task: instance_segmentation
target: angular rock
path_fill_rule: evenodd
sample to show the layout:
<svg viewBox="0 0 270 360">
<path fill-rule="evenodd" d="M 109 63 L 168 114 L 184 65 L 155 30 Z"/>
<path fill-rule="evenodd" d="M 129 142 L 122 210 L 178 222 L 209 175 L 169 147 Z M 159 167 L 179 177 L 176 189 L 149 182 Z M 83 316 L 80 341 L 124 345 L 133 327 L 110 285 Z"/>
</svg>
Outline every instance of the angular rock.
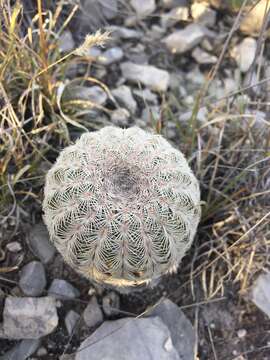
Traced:
<svg viewBox="0 0 270 360">
<path fill-rule="evenodd" d="M 46 276 L 44 267 L 42 263 L 38 261 L 32 261 L 23 267 L 20 276 L 19 285 L 24 294 L 30 296 L 37 296 L 41 295 L 46 286 Z"/>
<path fill-rule="evenodd" d="M 67 314 L 65 318 L 65 324 L 69 335 L 71 335 L 72 334 L 75 327 L 78 323 L 80 319 L 80 315 L 76 312 L 72 310 L 70 310 Z"/>
<path fill-rule="evenodd" d="M 119 87 L 113 90 L 112 89 L 112 94 L 121 106 L 123 106 L 127 108 L 130 112 L 134 114 L 136 112 L 137 108 L 137 104 L 135 100 L 129 87 L 125 85 L 123 85 Z"/>
<path fill-rule="evenodd" d="M 184 53 L 188 51 L 200 43 L 203 39 L 205 35 L 205 30 L 201 25 L 197 24 L 191 24 L 187 26 L 182 30 L 178 30 L 174 32 L 165 38 L 164 37 L 163 41 L 169 50 L 173 53 Z"/>
<path fill-rule="evenodd" d="M 214 64 L 216 63 L 218 59 L 216 56 L 212 55 L 207 52 L 203 50 L 200 47 L 196 47 L 192 52 L 192 57 L 196 60 L 198 64 Z"/>
<path fill-rule="evenodd" d="M 191 7 L 191 13 L 192 17 L 196 23 L 199 23 L 206 26 L 214 26 L 216 21 L 216 11 L 210 8 L 207 2 L 195 2 Z"/>
<path fill-rule="evenodd" d="M 104 313 L 108 316 L 113 316 L 111 315 L 117 314 L 120 306 L 120 299 L 118 294 L 114 292 L 111 292 L 109 293 L 103 297 L 102 301 L 102 305 Z"/>
<path fill-rule="evenodd" d="M 49 235 L 47 230 L 44 224 L 40 223 L 35 225 L 34 226 L 29 235 L 29 243 L 30 247 L 35 255 L 39 258 L 42 263 L 46 264 L 51 261 L 54 256 L 56 250 L 49 240 Z"/>
<path fill-rule="evenodd" d="M 34 298 L 28 297 L 22 298 L 9 296 L 6 298 L 3 316 L 3 328 L 4 336 L 11 339 L 38 339 L 54 331 L 58 324 L 58 318 L 55 300 L 51 297 Z"/>
<path fill-rule="evenodd" d="M 2 356 L 1 355 L 0 360 L 27 360 L 33 354 L 34 354 L 40 345 L 40 340 L 38 339 L 25 339 L 27 340 L 22 340 L 19 344 L 15 345 L 12 349 Z"/>
<path fill-rule="evenodd" d="M 88 101 L 91 101 L 93 104 L 102 105 L 107 101 L 107 97 L 108 97 L 106 93 L 101 87 L 97 86 L 92 86 L 90 87 L 77 85 L 75 86 L 69 87 L 64 91 L 63 98 L 65 101 L 77 99 Z"/>
<path fill-rule="evenodd" d="M 107 29 L 112 31 L 112 36 L 116 38 L 117 39 L 121 38 L 122 39 L 139 39 L 143 36 L 142 32 L 124 27 L 116 26 L 111 26 Z"/>
<path fill-rule="evenodd" d="M 124 55 L 123 50 L 119 47 L 114 47 L 112 48 L 111 48 L 102 53 L 98 58 L 98 62 L 103 65 L 109 65 L 113 63 L 118 62 L 122 59 Z"/>
<path fill-rule="evenodd" d="M 232 55 L 235 59 L 242 73 L 243 72 L 247 72 L 250 68 L 255 58 L 257 46 L 256 40 L 254 38 L 248 37 L 247 37 L 238 45 L 232 50 Z"/>
<path fill-rule="evenodd" d="M 47 293 L 57 299 L 62 300 L 74 299 L 80 295 L 80 292 L 75 287 L 65 280 L 61 279 L 54 279 L 51 284 Z"/>
<path fill-rule="evenodd" d="M 152 92 L 148 89 L 147 88 L 145 89 L 140 89 L 134 90 L 134 94 L 138 96 L 144 103 L 157 105 L 158 104 L 158 100 L 157 95 Z"/>
<path fill-rule="evenodd" d="M 172 9 L 167 13 L 161 16 L 161 25 L 166 28 L 174 26 L 177 23 L 181 21 L 187 21 L 189 18 L 189 8 L 186 6 L 180 6 Z"/>
<path fill-rule="evenodd" d="M 194 352 L 196 337 L 195 332 L 190 322 L 186 317 L 179 307 L 168 299 L 165 299 L 148 315 L 160 318 L 163 322 L 168 328 L 170 332 L 173 346 L 177 351 L 181 360 L 193 360 L 195 355 Z"/>
<path fill-rule="evenodd" d="M 262 273 L 258 278 L 255 283 L 252 289 L 251 294 L 251 298 L 258 308 L 260 308 L 270 319 L 270 273 Z"/>
<path fill-rule="evenodd" d="M 130 3 L 136 12 L 137 15 L 141 17 L 147 16 L 148 15 L 154 12 L 156 8 L 156 5 L 155 0 L 146 0 L 148 1 L 142 0 L 131 0 Z"/>
<path fill-rule="evenodd" d="M 88 304 L 83 313 L 83 317 L 85 324 L 89 327 L 95 327 L 99 325 L 103 322 L 103 314 L 97 301 L 97 298 L 94 296 L 92 296 Z"/>
<path fill-rule="evenodd" d="M 162 92 L 167 91 L 169 84 L 169 72 L 165 71 L 150 65 L 138 65 L 134 63 L 130 62 L 123 62 L 120 66 L 124 78 L 134 83 L 141 83 L 147 87 L 151 88 L 153 91 Z"/>
<path fill-rule="evenodd" d="M 130 114 L 128 110 L 124 108 L 120 108 L 115 110 L 111 113 L 111 122 L 117 126 L 123 127 L 127 127 L 129 123 Z"/>
<path fill-rule="evenodd" d="M 91 358 L 96 359 L 125 360 L 136 360 L 140 359 L 145 360 L 181 360 L 172 343 L 171 335 L 166 325 L 157 317 L 152 318 L 142 318 L 138 319 L 130 318 L 126 318 L 114 321 L 107 321 L 100 326 L 97 330 L 80 345 L 76 355 L 75 360 L 87 360 Z"/>
<path fill-rule="evenodd" d="M 21 251 L 22 249 L 22 247 L 20 243 L 16 241 L 15 241 L 8 243 L 6 246 L 7 249 L 11 252 L 16 253 Z"/>
<path fill-rule="evenodd" d="M 69 52 L 73 50 L 75 46 L 75 43 L 72 36 L 71 32 L 68 30 L 66 31 L 64 31 L 61 36 L 60 36 L 58 41 L 59 49 L 62 52 Z"/>
</svg>

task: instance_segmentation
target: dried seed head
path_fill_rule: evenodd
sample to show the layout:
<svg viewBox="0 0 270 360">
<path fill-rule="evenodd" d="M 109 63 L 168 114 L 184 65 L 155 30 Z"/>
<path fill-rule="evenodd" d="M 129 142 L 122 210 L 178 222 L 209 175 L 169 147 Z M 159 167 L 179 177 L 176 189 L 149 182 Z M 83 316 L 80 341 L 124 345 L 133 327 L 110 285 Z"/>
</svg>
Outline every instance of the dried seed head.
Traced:
<svg viewBox="0 0 270 360">
<path fill-rule="evenodd" d="M 106 127 L 99 131 L 83 134 L 75 144 L 64 149 L 47 175 L 45 189 L 45 196 L 43 204 L 44 218 L 53 242 L 68 263 L 76 270 L 92 280 L 118 286 L 131 286 L 149 282 L 165 273 L 175 270 L 193 240 L 200 217 L 200 193 L 198 183 L 181 152 L 173 148 L 162 136 L 150 134 L 136 127 L 124 130 L 116 127 Z"/>
</svg>

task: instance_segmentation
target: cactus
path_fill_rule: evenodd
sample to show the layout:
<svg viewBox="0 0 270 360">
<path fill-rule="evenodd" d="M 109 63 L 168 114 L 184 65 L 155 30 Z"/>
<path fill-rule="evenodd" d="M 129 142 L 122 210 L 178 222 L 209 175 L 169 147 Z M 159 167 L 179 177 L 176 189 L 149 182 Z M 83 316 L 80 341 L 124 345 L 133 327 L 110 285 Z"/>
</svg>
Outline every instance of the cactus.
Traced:
<svg viewBox="0 0 270 360">
<path fill-rule="evenodd" d="M 162 136 L 149 133 L 136 127 L 124 129 L 108 126 L 96 132 L 86 133 L 73 145 L 69 146 L 62 151 L 56 162 L 47 174 L 43 201 L 44 220 L 48 228 L 51 239 L 68 264 L 85 276 L 95 281 L 120 287 L 125 286 L 133 286 L 149 282 L 165 273 L 174 271 L 193 240 L 200 217 L 200 193 L 198 183 L 182 153 L 171 146 Z"/>
</svg>

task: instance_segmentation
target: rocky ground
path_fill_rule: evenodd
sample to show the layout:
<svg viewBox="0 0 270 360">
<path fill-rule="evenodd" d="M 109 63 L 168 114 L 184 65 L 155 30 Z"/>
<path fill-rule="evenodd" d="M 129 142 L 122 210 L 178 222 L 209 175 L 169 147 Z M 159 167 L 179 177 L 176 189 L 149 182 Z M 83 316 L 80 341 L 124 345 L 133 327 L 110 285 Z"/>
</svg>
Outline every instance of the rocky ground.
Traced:
<svg viewBox="0 0 270 360">
<path fill-rule="evenodd" d="M 31 226 L 23 225 L 23 233 L 17 234 L 5 247 L 5 252 L 0 253 L 0 261 L 3 268 L 16 264 L 14 270 L 0 275 L 0 360 L 49 359 L 74 360 L 95 359 L 132 359 L 219 360 L 270 359 L 270 278 L 267 272 L 261 275 L 245 298 L 239 298 L 234 285 L 229 282 L 224 293 L 206 300 L 201 285 L 195 281 L 195 288 L 190 292 L 188 265 L 190 258 L 185 259 L 177 274 L 165 278 L 154 288 L 141 289 L 130 294 L 123 294 L 91 284 L 68 267 L 49 241 L 47 232 L 41 220 L 41 208 L 33 210 Z M 224 8 L 219 1 L 190 3 L 184 0 L 163 0 L 97 1 L 85 0 L 68 28 L 59 39 L 59 47 L 63 54 L 72 50 L 82 42 L 86 33 L 100 28 L 112 31 L 110 40 L 104 48 L 92 48 L 88 54 L 91 58 L 91 75 L 108 86 L 108 91 L 97 85 L 69 82 L 74 76 L 85 72 L 85 66 L 70 65 L 66 70 L 67 85 L 63 94 L 64 101 L 79 100 L 90 101 L 98 105 L 83 115 L 85 121 L 90 121 L 94 129 L 111 123 L 123 127 L 135 125 L 144 128 L 158 128 L 162 122 L 163 113 L 170 105 L 174 110 L 174 119 L 163 124 L 166 138 L 179 145 L 179 123 L 187 123 L 191 116 L 198 92 L 205 83 L 209 69 L 218 64 L 224 44 L 235 23 L 236 13 Z M 269 44 L 265 43 L 264 53 L 258 50 L 264 13 L 256 7 L 238 24 L 239 30 L 234 33 L 224 59 L 208 89 L 207 96 L 200 106 L 197 119 L 201 127 L 206 124 L 211 106 L 218 103 L 224 105 L 225 97 L 233 97 L 239 108 L 244 107 L 246 112 L 253 116 L 255 123 L 269 131 L 268 110 L 267 105 L 258 107 L 254 100 L 262 99 L 267 104 L 269 98 L 267 82 L 254 86 L 260 80 L 270 75 L 267 53 Z M 250 90 L 244 93 L 238 89 L 246 87 Z M 259 5 L 265 9 L 266 1 L 261 1 Z M 26 7 L 31 15 L 30 5 L 26 1 Z M 170 93 L 165 101 L 164 92 Z"/>
</svg>

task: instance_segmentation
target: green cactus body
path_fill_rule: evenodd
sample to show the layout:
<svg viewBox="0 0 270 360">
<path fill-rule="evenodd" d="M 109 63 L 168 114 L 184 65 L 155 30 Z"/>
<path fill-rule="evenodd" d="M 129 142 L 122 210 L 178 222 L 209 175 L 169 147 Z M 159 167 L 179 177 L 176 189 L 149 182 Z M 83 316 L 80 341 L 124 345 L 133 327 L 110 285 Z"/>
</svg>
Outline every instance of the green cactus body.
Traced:
<svg viewBox="0 0 270 360">
<path fill-rule="evenodd" d="M 106 127 L 96 132 L 86 133 L 74 144 L 64 149 L 46 177 L 45 194 L 43 205 L 44 219 L 49 231 L 51 239 L 68 264 L 85 276 L 98 282 L 119 286 L 133 286 L 148 282 L 176 269 L 193 240 L 200 217 L 200 194 L 198 182 L 189 167 L 182 153 L 174 148 L 161 136 L 148 133 L 136 127 L 123 130 L 115 127 Z"/>
</svg>

